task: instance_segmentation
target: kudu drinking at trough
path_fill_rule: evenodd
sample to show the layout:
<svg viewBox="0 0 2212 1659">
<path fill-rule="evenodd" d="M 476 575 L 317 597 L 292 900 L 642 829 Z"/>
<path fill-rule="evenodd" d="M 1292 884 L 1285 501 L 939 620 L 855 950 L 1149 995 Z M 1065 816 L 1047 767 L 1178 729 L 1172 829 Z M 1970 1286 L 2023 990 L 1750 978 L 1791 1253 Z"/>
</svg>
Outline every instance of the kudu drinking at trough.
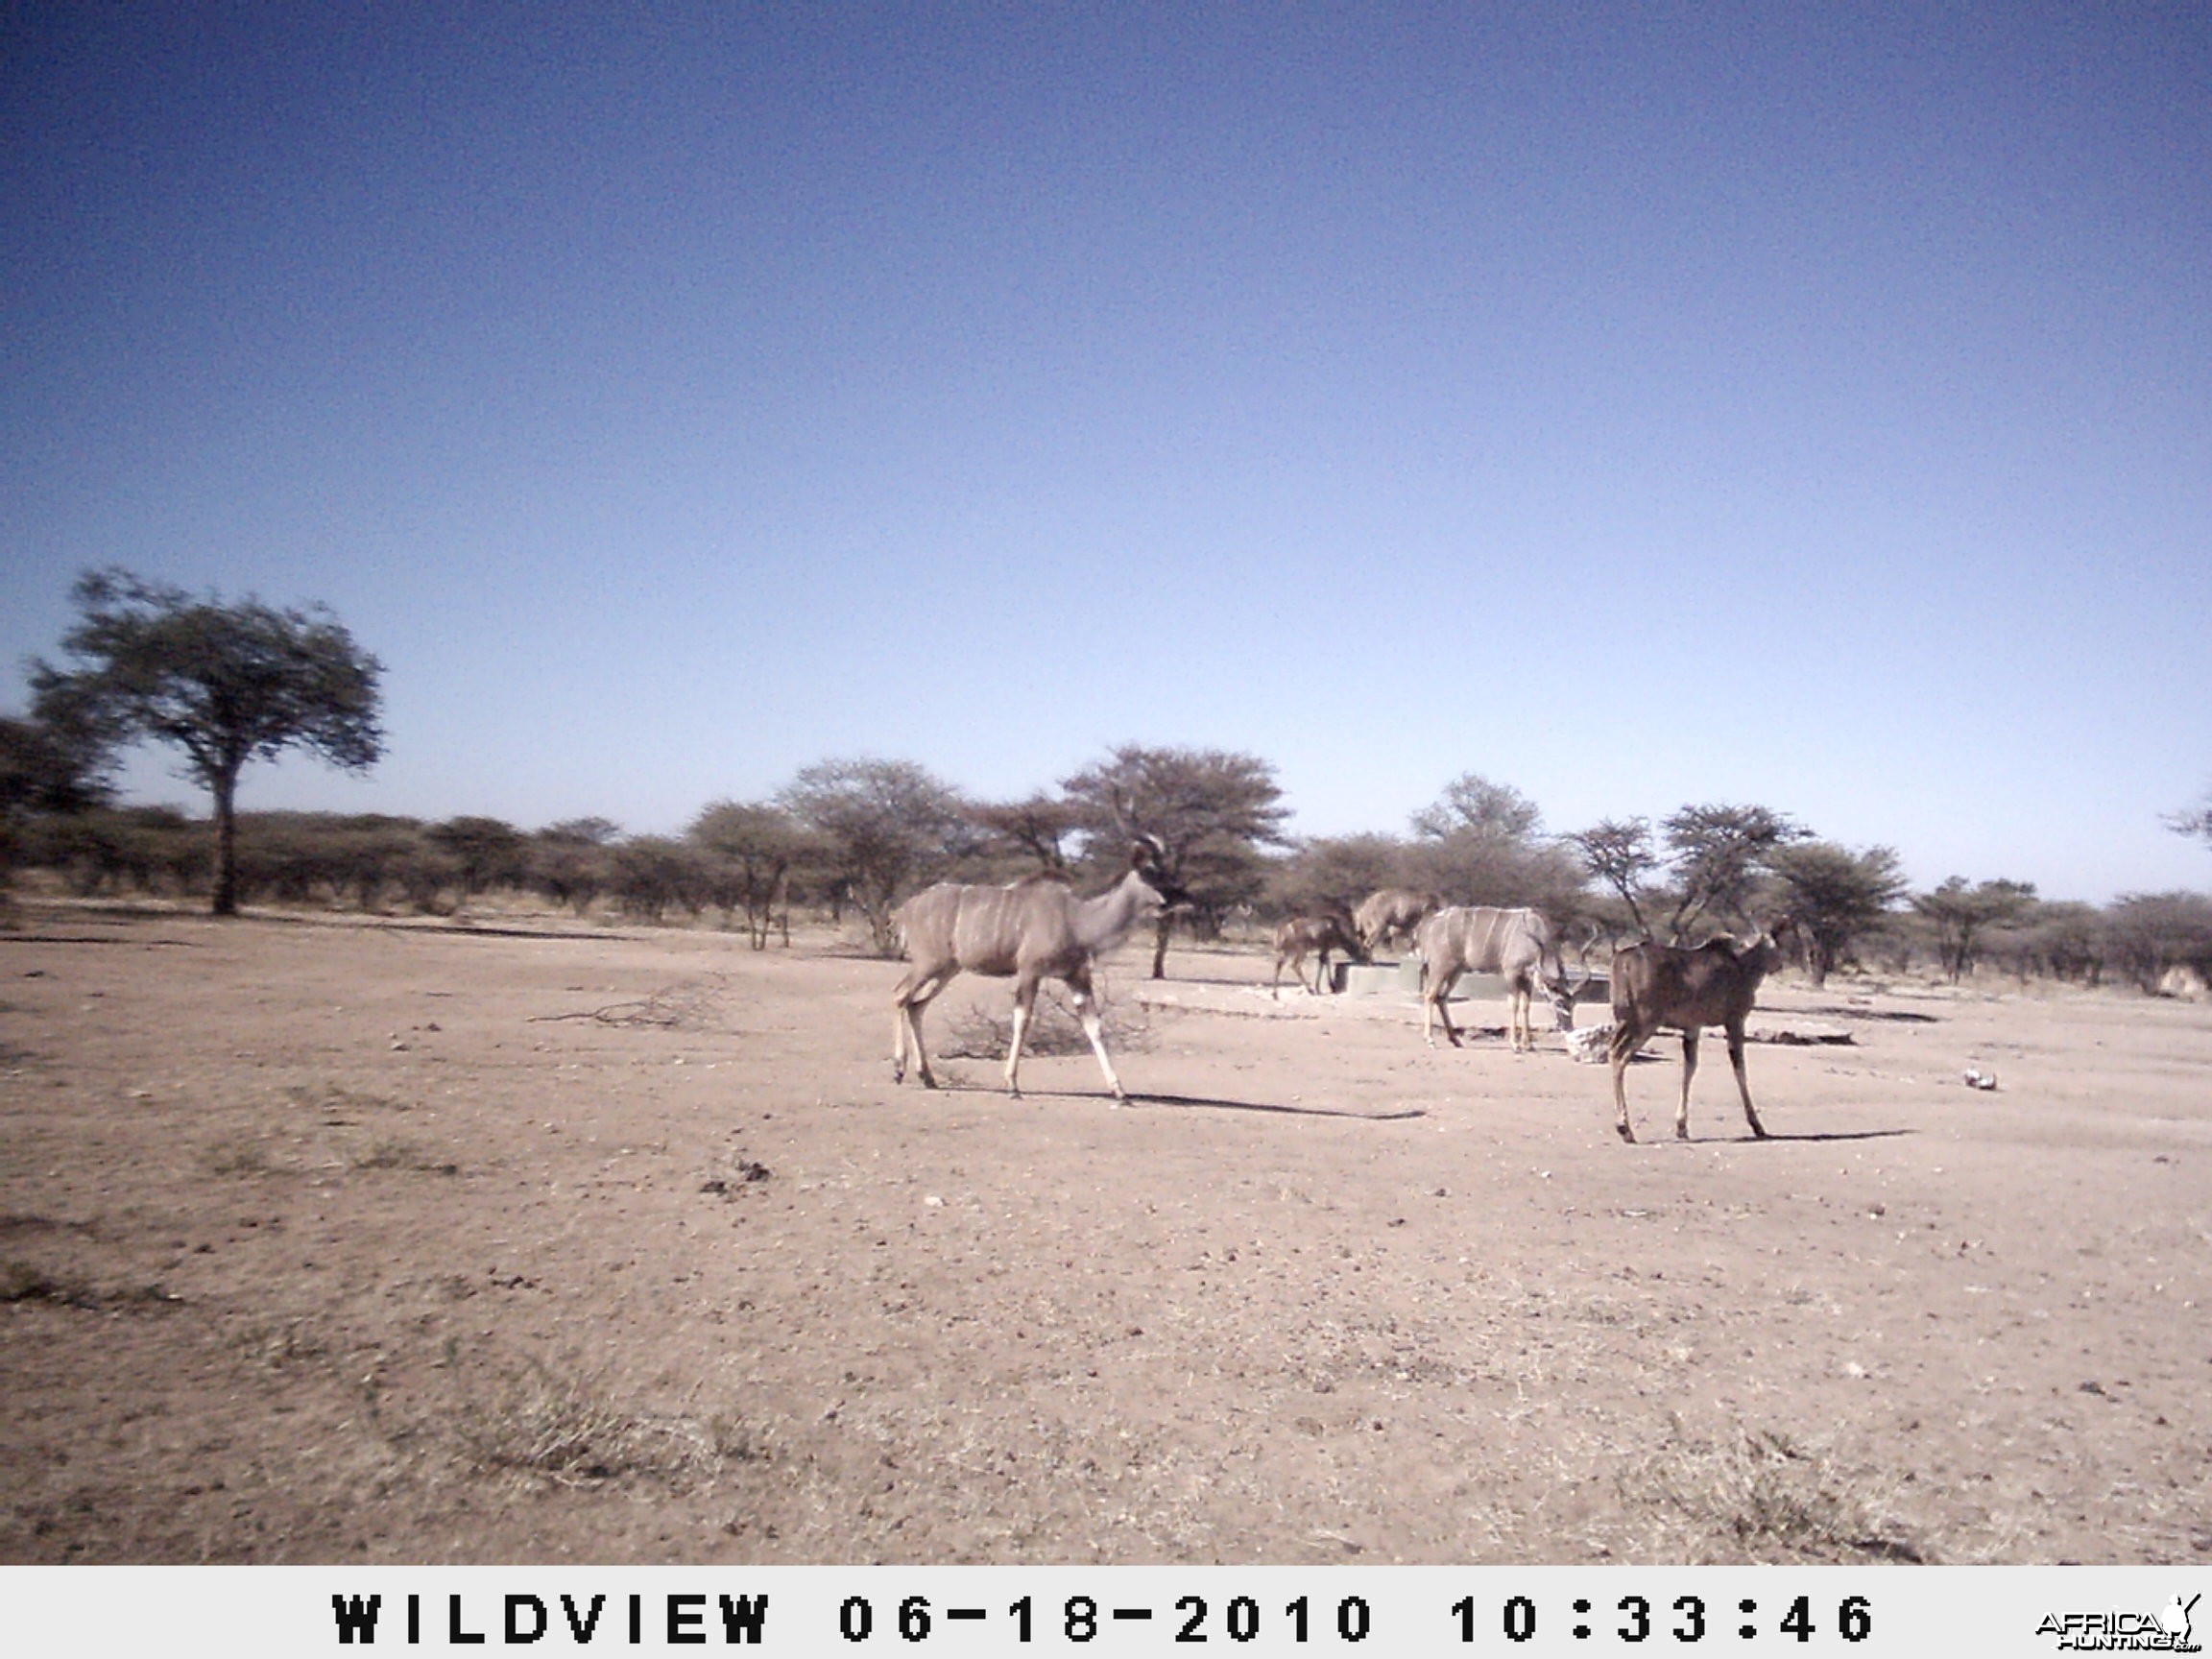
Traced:
<svg viewBox="0 0 2212 1659">
<path fill-rule="evenodd" d="M 1275 965 L 1270 990 L 1271 998 L 1279 997 L 1280 974 L 1287 962 L 1300 984 L 1304 985 L 1304 962 L 1309 955 L 1318 956 L 1313 991 L 1320 995 L 1328 978 L 1330 954 L 1337 951 L 1364 963 L 1369 957 L 1349 920 L 1334 914 L 1315 917 L 1294 917 L 1281 924 L 1274 932 Z"/>
<path fill-rule="evenodd" d="M 1692 1082 L 1697 1066 L 1699 1042 L 1704 1027 L 1721 1025 L 1747 1122 L 1755 1138 L 1767 1138 L 1748 1087 L 1744 1062 L 1745 1023 L 1763 978 L 1787 958 L 1781 938 L 1792 931 L 1794 924 L 1786 919 L 1746 945 L 1719 937 L 1691 949 L 1647 942 L 1618 950 L 1612 959 L 1610 988 L 1614 1026 L 1608 1049 L 1619 1133 L 1624 1142 L 1635 1142 L 1625 1097 L 1624 1071 L 1636 1052 L 1661 1028 L 1682 1033 L 1684 1067 L 1675 1132 L 1678 1139 L 1687 1139 Z"/>
<path fill-rule="evenodd" d="M 1371 953 L 1396 936 L 1410 942 L 1416 927 L 1423 919 L 1443 906 L 1439 896 L 1402 888 L 1382 888 L 1371 894 L 1356 907 L 1353 918 L 1355 928 L 1363 949 Z"/>
<path fill-rule="evenodd" d="M 1096 898 L 1080 899 L 1061 880 L 1037 876 L 1003 886 L 939 883 L 906 901 L 895 914 L 911 965 L 895 989 L 894 1080 L 903 1082 L 909 1046 L 922 1083 L 937 1087 L 923 1043 L 920 1018 L 927 1005 L 960 971 L 1015 979 L 1014 1012 L 1005 1076 L 1009 1093 L 1019 1096 L 1018 1069 L 1040 981 L 1050 976 L 1067 984 L 1080 1022 L 1115 1096 L 1127 1098 L 1105 1046 L 1092 981 L 1094 961 L 1183 895 L 1162 870 L 1158 844 L 1141 840 L 1133 849 L 1131 869 Z"/>
<path fill-rule="evenodd" d="M 1455 1046 L 1461 1041 L 1450 1018 L 1446 1001 L 1455 983 L 1465 973 L 1496 973 L 1504 979 L 1508 995 L 1508 1032 L 1516 1052 L 1535 1046 L 1530 1015 L 1534 991 L 1541 984 L 1553 1003 L 1558 1030 L 1572 1029 L 1574 998 L 1592 976 L 1586 963 L 1579 978 L 1570 978 L 1545 918 L 1536 909 L 1481 907 L 1447 907 L 1425 918 L 1414 930 L 1413 947 L 1421 960 L 1425 1041 L 1433 1046 L 1432 1021 L 1440 1019 L 1447 1037 Z"/>
</svg>

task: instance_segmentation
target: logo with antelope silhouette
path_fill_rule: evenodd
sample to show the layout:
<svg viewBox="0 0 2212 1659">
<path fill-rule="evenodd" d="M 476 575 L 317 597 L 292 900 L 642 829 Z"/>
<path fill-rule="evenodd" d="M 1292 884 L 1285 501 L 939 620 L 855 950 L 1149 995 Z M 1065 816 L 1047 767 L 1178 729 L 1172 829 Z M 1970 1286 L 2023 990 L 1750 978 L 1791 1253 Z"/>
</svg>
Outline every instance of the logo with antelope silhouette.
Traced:
<svg viewBox="0 0 2212 1659">
<path fill-rule="evenodd" d="M 2157 1612 L 2122 1611 L 2046 1613 L 2035 1633 L 2054 1635 L 2059 1651 L 2165 1651 L 2186 1653 L 2201 1652 L 2201 1644 L 2192 1635 L 2192 1614 L 2201 1595 L 2186 1599 L 2176 1594 Z"/>
</svg>

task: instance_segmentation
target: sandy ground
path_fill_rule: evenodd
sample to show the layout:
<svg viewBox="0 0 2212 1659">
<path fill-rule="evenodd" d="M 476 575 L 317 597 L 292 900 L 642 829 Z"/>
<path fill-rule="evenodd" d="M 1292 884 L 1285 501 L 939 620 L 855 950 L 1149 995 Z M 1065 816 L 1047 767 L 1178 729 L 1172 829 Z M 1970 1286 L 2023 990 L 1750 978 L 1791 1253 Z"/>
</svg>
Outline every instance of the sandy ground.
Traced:
<svg viewBox="0 0 2212 1659">
<path fill-rule="evenodd" d="M 1487 1040 L 1432 1053 L 1409 1004 L 1264 993 L 1262 956 L 1178 950 L 1157 987 L 1128 952 L 1106 974 L 1131 1105 L 1114 1109 L 1088 1054 L 1029 1060 L 1018 1101 L 984 1060 L 944 1059 L 940 1093 L 890 1081 L 889 965 L 815 935 L 759 955 L 716 932 L 205 918 L 29 905 L 0 950 L 0 1557 L 10 1561 L 1503 1562 L 1819 1560 L 2179 1562 L 2212 1557 L 2212 1008 L 2079 990 L 1770 985 L 1776 1016 L 1843 1027 L 1850 1046 L 1752 1047 L 1751 1075 L 1772 1141 L 1748 1141 L 1719 1044 L 1708 1044 L 1688 1145 L 1671 1141 L 1675 1043 L 1629 1074 L 1643 1146 L 1616 1139 L 1604 1070 Z M 930 1013 L 941 1050 L 970 1005 L 1003 1009 L 1005 983 L 961 980 Z"/>
</svg>

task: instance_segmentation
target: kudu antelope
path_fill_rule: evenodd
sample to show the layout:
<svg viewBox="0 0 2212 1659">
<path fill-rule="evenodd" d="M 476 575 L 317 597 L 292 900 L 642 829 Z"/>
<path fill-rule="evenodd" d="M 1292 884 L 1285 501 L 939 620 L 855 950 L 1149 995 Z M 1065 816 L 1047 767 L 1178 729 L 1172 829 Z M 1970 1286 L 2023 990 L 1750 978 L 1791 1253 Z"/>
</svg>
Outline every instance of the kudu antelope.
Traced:
<svg viewBox="0 0 2212 1659">
<path fill-rule="evenodd" d="M 1349 921 L 1334 914 L 1316 917 L 1294 917 L 1278 926 L 1274 934 L 1275 963 L 1270 991 L 1271 997 L 1279 997 L 1280 974 L 1287 962 L 1300 984 L 1304 985 L 1304 962 L 1310 954 L 1318 956 L 1313 992 L 1320 994 L 1328 980 L 1330 954 L 1339 951 L 1364 963 L 1369 957 Z"/>
<path fill-rule="evenodd" d="M 1093 988 L 1094 963 L 1181 895 L 1159 868 L 1157 847 L 1141 841 L 1133 851 L 1131 869 L 1096 898 L 1081 899 L 1060 880 L 1037 876 L 1004 886 L 940 883 L 908 900 L 895 914 L 911 964 L 895 990 L 894 1081 L 903 1081 L 909 1046 L 923 1085 L 936 1088 L 921 1034 L 921 1017 L 927 1005 L 960 971 L 1015 979 L 1014 1013 L 1005 1075 L 1008 1092 L 1019 1096 L 1018 1069 L 1039 985 L 1047 976 L 1067 984 L 1084 1030 L 1117 1099 L 1127 1098 L 1106 1049 Z"/>
<path fill-rule="evenodd" d="M 1496 973 L 1505 980 L 1508 996 L 1508 1035 L 1514 1051 L 1534 1048 L 1530 1013 L 1534 991 L 1541 984 L 1553 1003 L 1558 1030 L 1572 1029 L 1574 998 L 1592 975 L 1586 966 L 1579 979 L 1570 977 L 1544 917 L 1537 910 L 1484 907 L 1446 907 L 1425 918 L 1414 930 L 1413 947 L 1421 960 L 1425 1041 L 1433 1046 L 1432 1021 L 1440 1018 L 1446 1036 L 1455 1046 L 1461 1041 L 1450 1018 L 1446 998 L 1462 973 Z"/>
<path fill-rule="evenodd" d="M 1373 953 L 1394 936 L 1410 941 L 1420 921 L 1443 906 L 1440 897 L 1403 888 L 1385 888 L 1373 892 L 1357 906 L 1352 920 L 1363 950 Z"/>
<path fill-rule="evenodd" d="M 1687 1139 L 1691 1091 L 1703 1028 L 1721 1025 L 1747 1122 L 1755 1138 L 1767 1138 L 1748 1087 L 1744 1062 L 1745 1023 L 1763 978 L 1787 958 L 1780 937 L 1793 928 L 1787 919 L 1746 945 L 1719 937 L 1695 948 L 1672 947 L 1648 941 L 1617 950 L 1612 959 L 1610 986 L 1614 1027 L 1608 1049 L 1619 1133 L 1624 1142 L 1635 1142 L 1625 1097 L 1624 1072 L 1635 1053 L 1661 1028 L 1682 1033 L 1684 1067 L 1675 1132 L 1678 1139 Z"/>
</svg>

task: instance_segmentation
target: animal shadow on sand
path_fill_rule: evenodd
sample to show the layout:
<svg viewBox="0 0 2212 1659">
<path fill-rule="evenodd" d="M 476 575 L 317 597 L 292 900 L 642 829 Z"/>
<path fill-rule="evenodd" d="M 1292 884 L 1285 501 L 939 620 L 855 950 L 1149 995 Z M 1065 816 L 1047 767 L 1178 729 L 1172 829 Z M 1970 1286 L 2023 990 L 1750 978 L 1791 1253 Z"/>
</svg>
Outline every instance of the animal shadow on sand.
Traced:
<svg viewBox="0 0 2212 1659">
<path fill-rule="evenodd" d="M 1091 1101 L 1129 1108 L 1155 1106 L 1251 1112 L 1304 1117 L 1348 1118 L 1378 1122 L 1400 1121 L 1427 1117 L 1425 1109 L 1414 1107 L 1389 1111 L 1359 1111 L 1332 1107 L 1204 1096 L 1190 1096 L 1132 1091 L 1124 1099 L 1117 1101 L 1113 1095 L 1094 1090 L 1049 1090 L 1025 1086 L 1019 1096 L 1007 1096 L 1002 1087 L 979 1083 L 960 1083 L 945 1080 L 939 1085 L 940 1092 L 994 1094 L 1022 1101 L 1055 1099 Z"/>
<path fill-rule="evenodd" d="M 1846 1020 L 1930 1024 L 1940 1022 L 1942 1016 L 1909 1010 L 1881 1010 L 1842 1004 L 1811 1004 L 1792 1012 L 1810 1016 L 1822 1016 Z"/>
<path fill-rule="evenodd" d="M 1425 1108 L 1408 1107 L 1388 1111 L 1361 1111 L 1322 1106 L 1157 1094 L 1132 1094 L 1128 1103 L 1277 1114 L 1295 1116 L 1347 1118 L 1379 1122 L 1402 1121 L 1427 1117 Z"/>
<path fill-rule="evenodd" d="M 1911 1128 L 1891 1128 L 1861 1131 L 1790 1132 L 1769 1130 L 1763 1140 L 1769 1143 L 1795 1142 L 1815 1143 L 1857 1142 L 1907 1137 L 1920 1132 Z M 1733 1142 L 1749 1145 L 1760 1143 L 1762 1138 L 1745 1133 L 1730 1135 L 1693 1135 L 1685 1141 L 1670 1136 L 1638 1142 L 1646 1145 L 1689 1144 Z"/>
</svg>

